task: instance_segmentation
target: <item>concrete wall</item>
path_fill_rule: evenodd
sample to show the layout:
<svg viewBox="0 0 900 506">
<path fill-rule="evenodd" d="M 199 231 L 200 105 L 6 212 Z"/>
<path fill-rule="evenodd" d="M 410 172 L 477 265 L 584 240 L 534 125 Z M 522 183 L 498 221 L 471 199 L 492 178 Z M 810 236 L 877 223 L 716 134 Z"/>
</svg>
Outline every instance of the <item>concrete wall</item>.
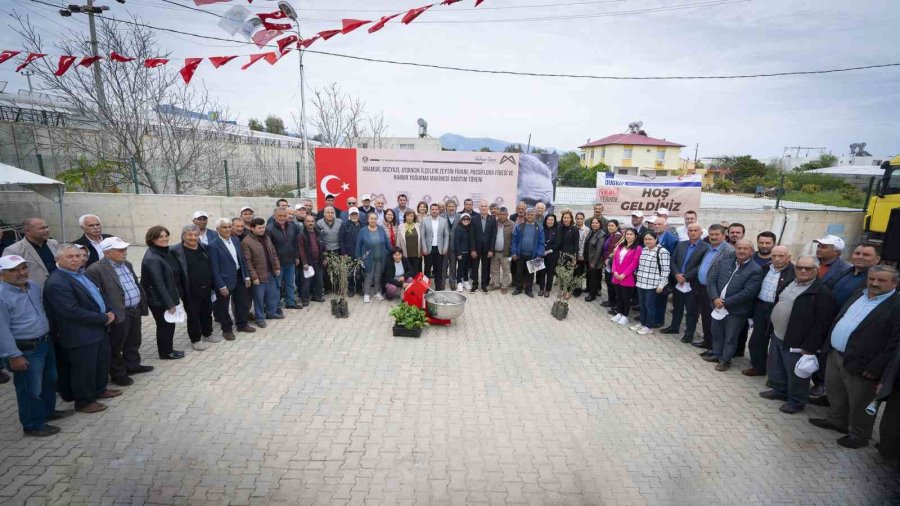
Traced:
<svg viewBox="0 0 900 506">
<path fill-rule="evenodd" d="M 136 244 L 144 244 L 144 234 L 151 225 L 162 224 L 177 234 L 181 226 L 190 222 L 194 211 L 203 210 L 210 214 L 211 219 L 236 216 L 240 208 L 246 205 L 253 207 L 260 216 L 268 217 L 275 206 L 276 198 L 164 195 L 102 194 L 94 193 L 67 193 L 64 198 L 65 240 L 73 240 L 82 234 L 76 223 L 79 216 L 89 213 L 100 215 L 104 231 Z M 848 252 L 862 234 L 863 212 L 830 212 L 810 211 L 701 209 L 699 219 L 704 226 L 722 221 L 743 223 L 747 230 L 747 237 L 755 239 L 758 233 L 767 230 L 773 231 L 795 256 L 803 252 L 813 252 L 812 241 L 830 233 L 840 236 L 848 243 Z M 54 237 L 60 238 L 59 210 L 56 203 L 30 192 L 0 192 L 0 219 L 8 223 L 17 223 L 28 217 L 39 216 L 47 219 Z M 556 203 L 557 213 L 567 207 L 592 215 L 591 207 Z M 299 203 L 301 199 L 288 199 L 292 205 Z M 630 217 L 624 217 L 626 223 L 630 223 Z M 681 223 L 673 218 L 672 224 Z"/>
<path fill-rule="evenodd" d="M 208 212 L 211 221 L 221 217 L 235 217 L 242 206 L 251 206 L 259 216 L 266 217 L 271 215 L 277 199 L 269 197 L 230 197 L 175 195 L 149 195 L 82 193 L 66 193 L 64 197 L 64 211 L 65 237 L 61 236 L 58 204 L 31 192 L 0 192 L 0 219 L 8 223 L 19 223 L 27 217 L 42 217 L 49 223 L 53 238 L 71 240 L 78 238 L 82 233 L 77 223 L 78 217 L 84 214 L 95 214 L 100 216 L 104 233 L 118 236 L 128 242 L 143 245 L 146 230 L 153 225 L 164 225 L 175 235 L 179 235 L 181 226 L 190 223 L 193 211 L 202 210 Z M 291 206 L 300 203 L 301 199 L 290 198 Z"/>
</svg>

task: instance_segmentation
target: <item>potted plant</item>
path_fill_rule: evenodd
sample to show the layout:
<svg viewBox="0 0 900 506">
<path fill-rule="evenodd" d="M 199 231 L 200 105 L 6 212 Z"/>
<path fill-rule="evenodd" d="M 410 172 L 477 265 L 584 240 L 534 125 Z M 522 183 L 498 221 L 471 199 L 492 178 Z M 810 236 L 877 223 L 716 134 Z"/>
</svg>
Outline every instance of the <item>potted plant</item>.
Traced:
<svg viewBox="0 0 900 506">
<path fill-rule="evenodd" d="M 562 253 L 556 268 L 555 272 L 559 288 L 557 299 L 552 306 L 551 313 L 557 320 L 562 320 L 566 318 L 568 313 L 568 301 L 571 295 L 572 291 L 581 286 L 585 276 L 575 274 L 576 262 L 576 257 L 570 254 Z"/>
<path fill-rule="evenodd" d="M 391 309 L 389 315 L 394 318 L 393 335 L 403 337 L 420 337 L 423 328 L 429 324 L 425 310 L 402 302 Z"/>
<path fill-rule="evenodd" d="M 347 301 L 349 286 L 349 277 L 356 274 L 362 265 L 362 259 L 354 259 L 348 255 L 343 255 L 327 252 L 325 255 L 327 262 L 327 270 L 330 277 L 336 298 L 331 300 L 331 306 L 332 314 L 338 318 L 349 318 L 349 312 Z"/>
</svg>

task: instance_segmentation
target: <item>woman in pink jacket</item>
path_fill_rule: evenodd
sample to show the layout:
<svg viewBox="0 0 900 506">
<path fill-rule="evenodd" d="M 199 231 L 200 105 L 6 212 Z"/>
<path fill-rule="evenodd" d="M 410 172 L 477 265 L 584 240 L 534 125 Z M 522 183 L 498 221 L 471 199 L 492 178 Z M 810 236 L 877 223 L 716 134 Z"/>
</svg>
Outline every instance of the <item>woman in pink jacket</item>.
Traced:
<svg viewBox="0 0 900 506">
<path fill-rule="evenodd" d="M 611 256 L 612 262 L 611 272 L 613 285 L 616 292 L 617 314 L 609 319 L 621 325 L 627 325 L 632 293 L 636 284 L 634 275 L 638 265 L 642 249 L 637 240 L 637 235 L 634 229 L 625 229 L 624 234 L 624 241 L 616 248 Z"/>
</svg>

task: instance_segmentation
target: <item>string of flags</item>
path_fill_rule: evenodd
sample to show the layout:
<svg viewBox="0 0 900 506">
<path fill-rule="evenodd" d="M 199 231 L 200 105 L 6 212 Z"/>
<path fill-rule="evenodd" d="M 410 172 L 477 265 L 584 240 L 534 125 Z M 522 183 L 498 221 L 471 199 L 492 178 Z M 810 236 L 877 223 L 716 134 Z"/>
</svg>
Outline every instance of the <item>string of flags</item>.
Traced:
<svg viewBox="0 0 900 506">
<path fill-rule="evenodd" d="M 246 55 L 235 55 L 204 57 L 185 57 L 179 72 L 185 84 L 189 84 L 203 60 L 208 60 L 216 70 L 240 56 L 249 56 L 248 60 L 240 69 L 245 70 L 261 60 L 273 65 L 291 51 L 309 47 L 319 40 L 326 41 L 338 35 L 346 35 L 366 25 L 370 25 L 366 31 L 371 34 L 383 29 L 387 23 L 399 17 L 401 24 L 408 25 L 434 6 L 450 6 L 463 0 L 443 0 L 439 3 L 434 3 L 381 17 L 377 20 L 355 19 L 348 18 L 342 19 L 342 28 L 321 31 L 307 39 L 302 39 L 296 34 L 285 34 L 291 27 L 290 23 L 280 22 L 289 18 L 281 11 L 259 13 L 254 16 L 244 6 L 233 6 L 222 17 L 218 25 L 233 36 L 239 33 L 252 41 L 261 49 L 274 40 L 278 50 Z M 106 56 L 87 56 L 59 55 L 54 75 L 60 78 L 73 68 L 87 68 L 103 59 L 121 63 L 133 62 L 138 59 L 112 51 Z M 49 57 L 47 53 L 26 52 L 14 71 L 20 72 L 34 62 Z M 170 64 L 170 58 L 144 58 L 139 63 L 144 67 L 150 69 Z M 0 65 L 23 54 L 20 50 L 5 50 L 0 53 Z M 193 0 L 197 6 L 231 2 L 231 0 Z M 485 0 L 475 0 L 475 7 L 481 5 Z"/>
</svg>

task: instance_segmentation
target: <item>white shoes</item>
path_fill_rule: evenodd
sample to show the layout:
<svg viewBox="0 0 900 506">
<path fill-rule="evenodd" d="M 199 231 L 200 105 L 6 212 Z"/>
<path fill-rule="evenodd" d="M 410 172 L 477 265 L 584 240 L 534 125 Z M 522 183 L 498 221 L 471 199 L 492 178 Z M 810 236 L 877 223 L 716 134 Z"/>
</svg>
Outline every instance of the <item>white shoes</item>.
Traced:
<svg viewBox="0 0 900 506">
<path fill-rule="evenodd" d="M 609 319 L 614 322 L 618 323 L 618 321 L 622 315 L 621 313 L 617 313 L 616 315 L 610 317 Z"/>
<path fill-rule="evenodd" d="M 370 297 L 368 294 L 365 294 L 363 298 L 364 303 L 369 303 L 371 302 Z"/>
<path fill-rule="evenodd" d="M 464 292 L 465 288 L 463 283 L 457 283 L 456 291 L 459 292 Z"/>
<path fill-rule="evenodd" d="M 204 339 L 209 343 L 219 343 L 223 341 L 223 337 L 220 335 L 212 335 Z"/>
<path fill-rule="evenodd" d="M 638 335 L 647 335 L 652 333 L 652 329 L 645 326 L 642 326 L 637 332 Z"/>
<path fill-rule="evenodd" d="M 382 301 L 384 300 L 384 296 L 380 293 L 376 293 L 374 296 L 375 300 Z"/>
<path fill-rule="evenodd" d="M 645 328 L 642 324 L 638 323 L 635 324 L 630 326 L 629 329 L 632 331 L 637 331 L 641 329 Z"/>
<path fill-rule="evenodd" d="M 200 342 L 192 343 L 191 345 L 193 350 L 198 351 L 203 351 L 207 350 L 210 346 L 209 342 L 199 341 Z"/>
<path fill-rule="evenodd" d="M 627 317 L 624 315 L 619 315 L 619 318 L 615 322 L 621 325 L 627 325 L 629 321 Z"/>
</svg>

